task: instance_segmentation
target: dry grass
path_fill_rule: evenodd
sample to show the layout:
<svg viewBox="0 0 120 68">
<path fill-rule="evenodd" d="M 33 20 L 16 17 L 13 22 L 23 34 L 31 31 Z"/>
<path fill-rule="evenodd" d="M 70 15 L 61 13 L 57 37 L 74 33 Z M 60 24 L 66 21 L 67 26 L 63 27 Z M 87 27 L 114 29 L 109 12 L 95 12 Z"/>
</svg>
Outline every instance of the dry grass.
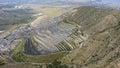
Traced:
<svg viewBox="0 0 120 68">
<path fill-rule="evenodd" d="M 29 5 L 30 9 L 31 8 L 36 12 L 42 13 L 46 15 L 51 17 L 55 17 L 60 15 L 66 12 L 67 11 L 69 11 L 63 8 L 65 7 L 57 6 L 49 6 L 35 5 Z"/>
<path fill-rule="evenodd" d="M 37 68 L 35 65 L 23 63 L 24 64 L 20 63 L 16 63 L 12 64 L 7 64 L 3 66 L 0 67 L 1 68 Z"/>
</svg>

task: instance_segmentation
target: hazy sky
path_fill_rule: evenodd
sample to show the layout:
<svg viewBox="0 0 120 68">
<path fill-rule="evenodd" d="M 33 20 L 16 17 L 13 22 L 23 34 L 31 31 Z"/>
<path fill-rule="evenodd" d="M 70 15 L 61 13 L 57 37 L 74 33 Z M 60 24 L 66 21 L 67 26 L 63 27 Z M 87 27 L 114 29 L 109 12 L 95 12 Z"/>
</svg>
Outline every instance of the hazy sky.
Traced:
<svg viewBox="0 0 120 68">
<path fill-rule="evenodd" d="M 103 0 L 101 1 L 110 2 L 120 2 L 120 0 Z"/>
<path fill-rule="evenodd" d="M 92 1 L 96 1 L 109 2 L 120 2 L 120 0 L 0 0 L 0 2 L 16 2 L 14 1 L 18 2 L 23 1 L 21 2 L 28 1 L 34 1 L 38 2 L 36 1 L 40 2 L 53 1 L 53 2 L 56 1 L 65 1 L 78 2 L 85 2 Z"/>
<path fill-rule="evenodd" d="M 120 0 L 68 0 L 71 1 L 77 1 L 81 2 L 92 1 L 97 1 L 108 2 L 120 2 Z"/>
<path fill-rule="evenodd" d="M 120 0 L 70 0 L 73 1 L 79 1 L 83 2 L 88 1 L 98 1 L 109 2 L 120 2 Z"/>
</svg>

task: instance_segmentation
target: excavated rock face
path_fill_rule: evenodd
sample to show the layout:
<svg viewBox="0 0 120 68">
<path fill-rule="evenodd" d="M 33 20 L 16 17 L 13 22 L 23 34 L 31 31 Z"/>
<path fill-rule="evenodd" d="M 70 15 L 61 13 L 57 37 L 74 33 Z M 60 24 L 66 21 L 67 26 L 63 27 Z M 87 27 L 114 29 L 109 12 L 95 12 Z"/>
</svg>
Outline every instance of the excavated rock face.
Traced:
<svg viewBox="0 0 120 68">
<path fill-rule="evenodd" d="M 1 44 L 0 49 L 1 53 L 8 53 L 8 54 L 15 49 L 16 46 L 17 48 L 17 44 L 22 40 L 24 40 L 23 46 L 24 45 L 23 49 L 24 53 L 31 55 L 33 55 L 46 54 L 55 52 L 60 51 L 61 48 L 63 52 L 64 51 L 68 49 L 64 46 L 66 45 L 64 45 L 60 45 L 59 48 L 57 44 L 65 40 L 66 40 L 67 36 L 68 36 L 72 33 L 72 29 L 75 27 L 73 25 L 72 28 L 65 28 L 63 28 L 67 26 L 61 27 L 64 25 L 60 24 L 62 25 L 59 24 L 65 16 L 64 14 L 63 16 L 59 17 L 51 18 L 46 16 L 42 16 L 37 19 L 34 21 L 32 23 L 20 26 L 17 27 L 7 34 L 5 36 L 3 35 L 0 36 L 0 46 Z M 68 45 L 67 45 L 65 46 L 72 48 Z M 71 27 L 71 24 L 70 26 Z"/>
<path fill-rule="evenodd" d="M 55 52 L 60 51 L 58 46 L 57 44 L 65 40 L 72 32 L 72 30 L 73 28 L 68 29 L 63 27 L 59 25 L 59 22 L 63 19 L 59 17 L 55 18 L 50 18 L 46 17 L 46 19 L 41 20 L 40 18 L 36 19 L 33 23 L 32 21 L 31 28 L 34 30 L 32 30 L 33 32 L 31 38 L 28 39 L 28 42 L 27 40 L 25 44 L 25 48 L 24 50 L 26 54 L 36 54 L 34 55 L 42 54 L 46 54 Z M 66 47 L 62 47 L 63 51 L 66 50 Z M 34 43 L 36 42 L 37 44 Z M 68 44 L 67 46 L 69 47 Z"/>
</svg>

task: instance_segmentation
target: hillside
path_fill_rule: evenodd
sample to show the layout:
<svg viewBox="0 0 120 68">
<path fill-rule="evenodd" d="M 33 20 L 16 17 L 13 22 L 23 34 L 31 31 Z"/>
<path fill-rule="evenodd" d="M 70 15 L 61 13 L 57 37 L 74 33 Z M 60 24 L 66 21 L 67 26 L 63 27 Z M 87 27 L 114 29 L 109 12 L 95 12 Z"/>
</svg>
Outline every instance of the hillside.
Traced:
<svg viewBox="0 0 120 68">
<path fill-rule="evenodd" d="M 119 44 L 120 38 L 120 12 L 119 10 L 111 9 L 103 9 L 91 7 L 89 7 L 85 6 L 87 7 L 82 7 L 74 9 L 71 15 L 63 20 L 65 23 L 69 23 L 81 27 L 76 27 L 77 30 L 78 28 L 77 35 L 75 33 L 74 35 L 78 36 L 75 38 L 78 38 L 80 34 L 78 33 L 79 29 L 81 31 L 83 36 L 85 37 L 87 34 L 86 40 L 84 40 L 83 45 L 78 48 L 77 48 L 70 53 L 61 60 L 63 63 L 67 63 L 69 65 L 76 65 L 77 67 L 78 68 L 119 68 L 120 66 L 120 61 L 119 63 L 120 57 L 120 42 Z M 76 45 L 78 45 L 77 43 Z"/>
<path fill-rule="evenodd" d="M 48 17 L 45 15 L 39 17 L 35 20 L 30 23 L 17 27 L 10 32 L 8 34 L 4 35 L 1 34 L 0 39 L 0 43 L 1 47 L 0 51 L 0 65 L 2 65 L 0 68 L 7 68 L 8 66 L 11 68 L 18 67 L 22 68 L 20 67 L 27 68 L 25 67 L 34 68 L 120 68 L 120 42 L 119 44 L 120 36 L 120 11 L 115 9 L 111 9 L 103 8 L 105 9 L 86 6 L 81 6 L 83 7 L 75 8 L 71 11 L 60 16 L 57 14 L 60 17 Z M 10 13 L 14 13 L 17 11 L 13 12 L 13 11 Z M 22 11 L 19 12 L 22 13 Z M 51 16 L 53 13 L 51 14 L 50 12 Z M 9 12 L 11 11 L 6 11 Z M 22 18 L 25 16 L 21 17 Z M 5 65 L 2 64 L 7 64 Z"/>
</svg>

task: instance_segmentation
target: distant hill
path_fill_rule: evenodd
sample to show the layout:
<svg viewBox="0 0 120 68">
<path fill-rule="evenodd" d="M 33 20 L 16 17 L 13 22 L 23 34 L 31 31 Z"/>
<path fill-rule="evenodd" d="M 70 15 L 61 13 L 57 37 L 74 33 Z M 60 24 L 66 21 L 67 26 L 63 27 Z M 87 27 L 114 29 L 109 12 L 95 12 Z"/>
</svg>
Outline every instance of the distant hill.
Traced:
<svg viewBox="0 0 120 68">
<path fill-rule="evenodd" d="M 40 3 L 42 4 L 49 3 L 53 4 L 58 3 L 56 2 L 63 4 L 72 3 L 76 3 L 80 2 L 78 3 L 83 2 L 101 2 L 101 0 L 93 0 L 95 1 L 90 0 L 86 1 L 76 0 L 2 0 L 4 1 L 0 1 L 0 3 L 8 2 L 12 3 L 21 4 L 32 3 L 36 3 L 40 4 Z"/>
<path fill-rule="evenodd" d="M 19 24 L 27 23 L 32 20 L 33 20 L 33 19 L 32 15 L 36 13 L 32 11 L 34 10 L 26 9 L 14 9 L 10 8 L 8 9 L 4 9 L 0 10 L 0 27 L 1 25 L 0 30 L 8 29 L 8 27 L 10 27 L 14 25 Z"/>
<path fill-rule="evenodd" d="M 0 8 L 2 4 L 3 5 L 8 6 L 15 5 L 28 4 L 35 4 L 48 5 L 67 5 L 80 6 L 94 6 L 104 8 L 111 8 L 120 9 L 120 3 L 115 1 L 116 2 L 106 2 L 102 0 L 1 0 L 0 3 Z"/>
</svg>

